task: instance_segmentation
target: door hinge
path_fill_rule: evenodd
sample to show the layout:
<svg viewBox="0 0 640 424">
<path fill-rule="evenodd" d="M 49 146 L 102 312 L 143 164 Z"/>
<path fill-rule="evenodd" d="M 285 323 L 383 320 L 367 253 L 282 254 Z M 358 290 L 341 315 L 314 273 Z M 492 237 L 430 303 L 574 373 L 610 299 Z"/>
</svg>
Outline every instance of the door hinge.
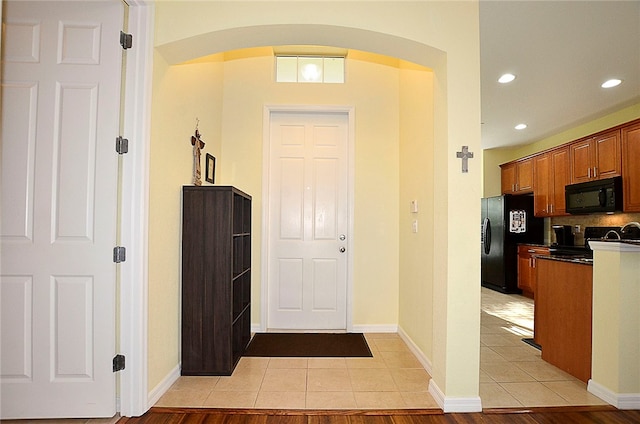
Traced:
<svg viewBox="0 0 640 424">
<path fill-rule="evenodd" d="M 118 263 L 125 262 L 126 260 L 126 248 L 121 246 L 115 246 L 113 250 L 113 262 Z"/>
<path fill-rule="evenodd" d="M 128 139 L 126 139 L 120 136 L 119 135 L 116 139 L 116 152 L 119 154 L 124 154 L 128 153 Z"/>
<path fill-rule="evenodd" d="M 113 361 L 113 372 L 117 372 L 125 369 L 125 356 L 121 354 L 118 354 L 114 356 Z"/>
<path fill-rule="evenodd" d="M 120 33 L 120 43 L 123 49 L 128 49 L 132 47 L 132 34 L 128 34 L 122 31 Z"/>
</svg>

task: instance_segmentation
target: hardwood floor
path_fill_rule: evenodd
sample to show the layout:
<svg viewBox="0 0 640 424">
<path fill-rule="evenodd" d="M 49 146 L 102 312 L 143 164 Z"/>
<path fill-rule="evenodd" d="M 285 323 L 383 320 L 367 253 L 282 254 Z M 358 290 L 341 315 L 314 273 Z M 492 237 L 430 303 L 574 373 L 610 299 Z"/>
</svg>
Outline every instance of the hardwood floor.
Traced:
<svg viewBox="0 0 640 424">
<path fill-rule="evenodd" d="M 535 408 L 531 409 L 487 410 L 481 413 L 461 413 L 443 414 L 441 410 L 393 410 L 383 411 L 343 410 L 337 411 L 285 410 L 255 410 L 160 408 L 155 407 L 139 418 L 122 418 L 118 424 L 288 424 L 416 424 L 482 423 L 513 424 L 586 423 L 636 424 L 640 422 L 640 410 L 631 410 L 623 411 L 610 407 Z"/>
</svg>

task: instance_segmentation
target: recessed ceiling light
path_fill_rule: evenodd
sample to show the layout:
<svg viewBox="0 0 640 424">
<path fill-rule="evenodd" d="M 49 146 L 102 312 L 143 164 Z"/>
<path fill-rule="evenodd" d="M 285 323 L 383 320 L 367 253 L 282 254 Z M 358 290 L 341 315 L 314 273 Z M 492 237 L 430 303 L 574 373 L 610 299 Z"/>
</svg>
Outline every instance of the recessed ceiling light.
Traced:
<svg viewBox="0 0 640 424">
<path fill-rule="evenodd" d="M 618 79 L 610 79 L 602 83 L 601 87 L 604 88 L 610 88 L 615 87 L 621 84 L 622 80 Z"/>
<path fill-rule="evenodd" d="M 500 78 L 498 80 L 499 83 L 505 84 L 513 81 L 516 77 L 515 75 L 508 73 L 501 75 Z"/>
<path fill-rule="evenodd" d="M 522 130 L 528 127 L 527 126 L 527 125 L 523 123 L 519 124 L 514 127 L 516 130 Z"/>
</svg>

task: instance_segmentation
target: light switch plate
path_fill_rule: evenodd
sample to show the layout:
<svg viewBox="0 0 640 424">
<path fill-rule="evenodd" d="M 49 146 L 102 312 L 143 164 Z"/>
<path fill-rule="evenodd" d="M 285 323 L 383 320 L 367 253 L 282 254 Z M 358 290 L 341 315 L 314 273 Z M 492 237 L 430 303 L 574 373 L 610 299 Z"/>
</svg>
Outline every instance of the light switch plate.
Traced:
<svg viewBox="0 0 640 424">
<path fill-rule="evenodd" d="M 418 201 L 416 200 L 412 200 L 411 199 L 410 206 L 411 213 L 417 213 L 418 211 Z"/>
</svg>

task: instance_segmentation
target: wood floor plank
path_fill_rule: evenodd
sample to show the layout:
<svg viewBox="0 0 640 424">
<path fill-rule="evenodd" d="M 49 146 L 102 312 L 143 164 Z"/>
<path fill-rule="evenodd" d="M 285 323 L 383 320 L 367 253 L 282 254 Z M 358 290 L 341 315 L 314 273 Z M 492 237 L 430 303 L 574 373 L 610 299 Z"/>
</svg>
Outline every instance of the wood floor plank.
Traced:
<svg viewBox="0 0 640 424">
<path fill-rule="evenodd" d="M 301 414 L 302 415 L 268 415 L 266 423 L 269 424 L 307 424 L 309 418 L 305 415 Z"/>
<path fill-rule="evenodd" d="M 307 423 L 310 424 L 350 424 L 350 418 L 346 415 L 315 415 L 310 417 L 309 415 Z"/>
<path fill-rule="evenodd" d="M 365 415 L 367 416 L 359 415 L 350 415 L 349 418 L 349 423 L 352 424 L 394 424 L 393 417 L 392 415 Z"/>
</svg>

